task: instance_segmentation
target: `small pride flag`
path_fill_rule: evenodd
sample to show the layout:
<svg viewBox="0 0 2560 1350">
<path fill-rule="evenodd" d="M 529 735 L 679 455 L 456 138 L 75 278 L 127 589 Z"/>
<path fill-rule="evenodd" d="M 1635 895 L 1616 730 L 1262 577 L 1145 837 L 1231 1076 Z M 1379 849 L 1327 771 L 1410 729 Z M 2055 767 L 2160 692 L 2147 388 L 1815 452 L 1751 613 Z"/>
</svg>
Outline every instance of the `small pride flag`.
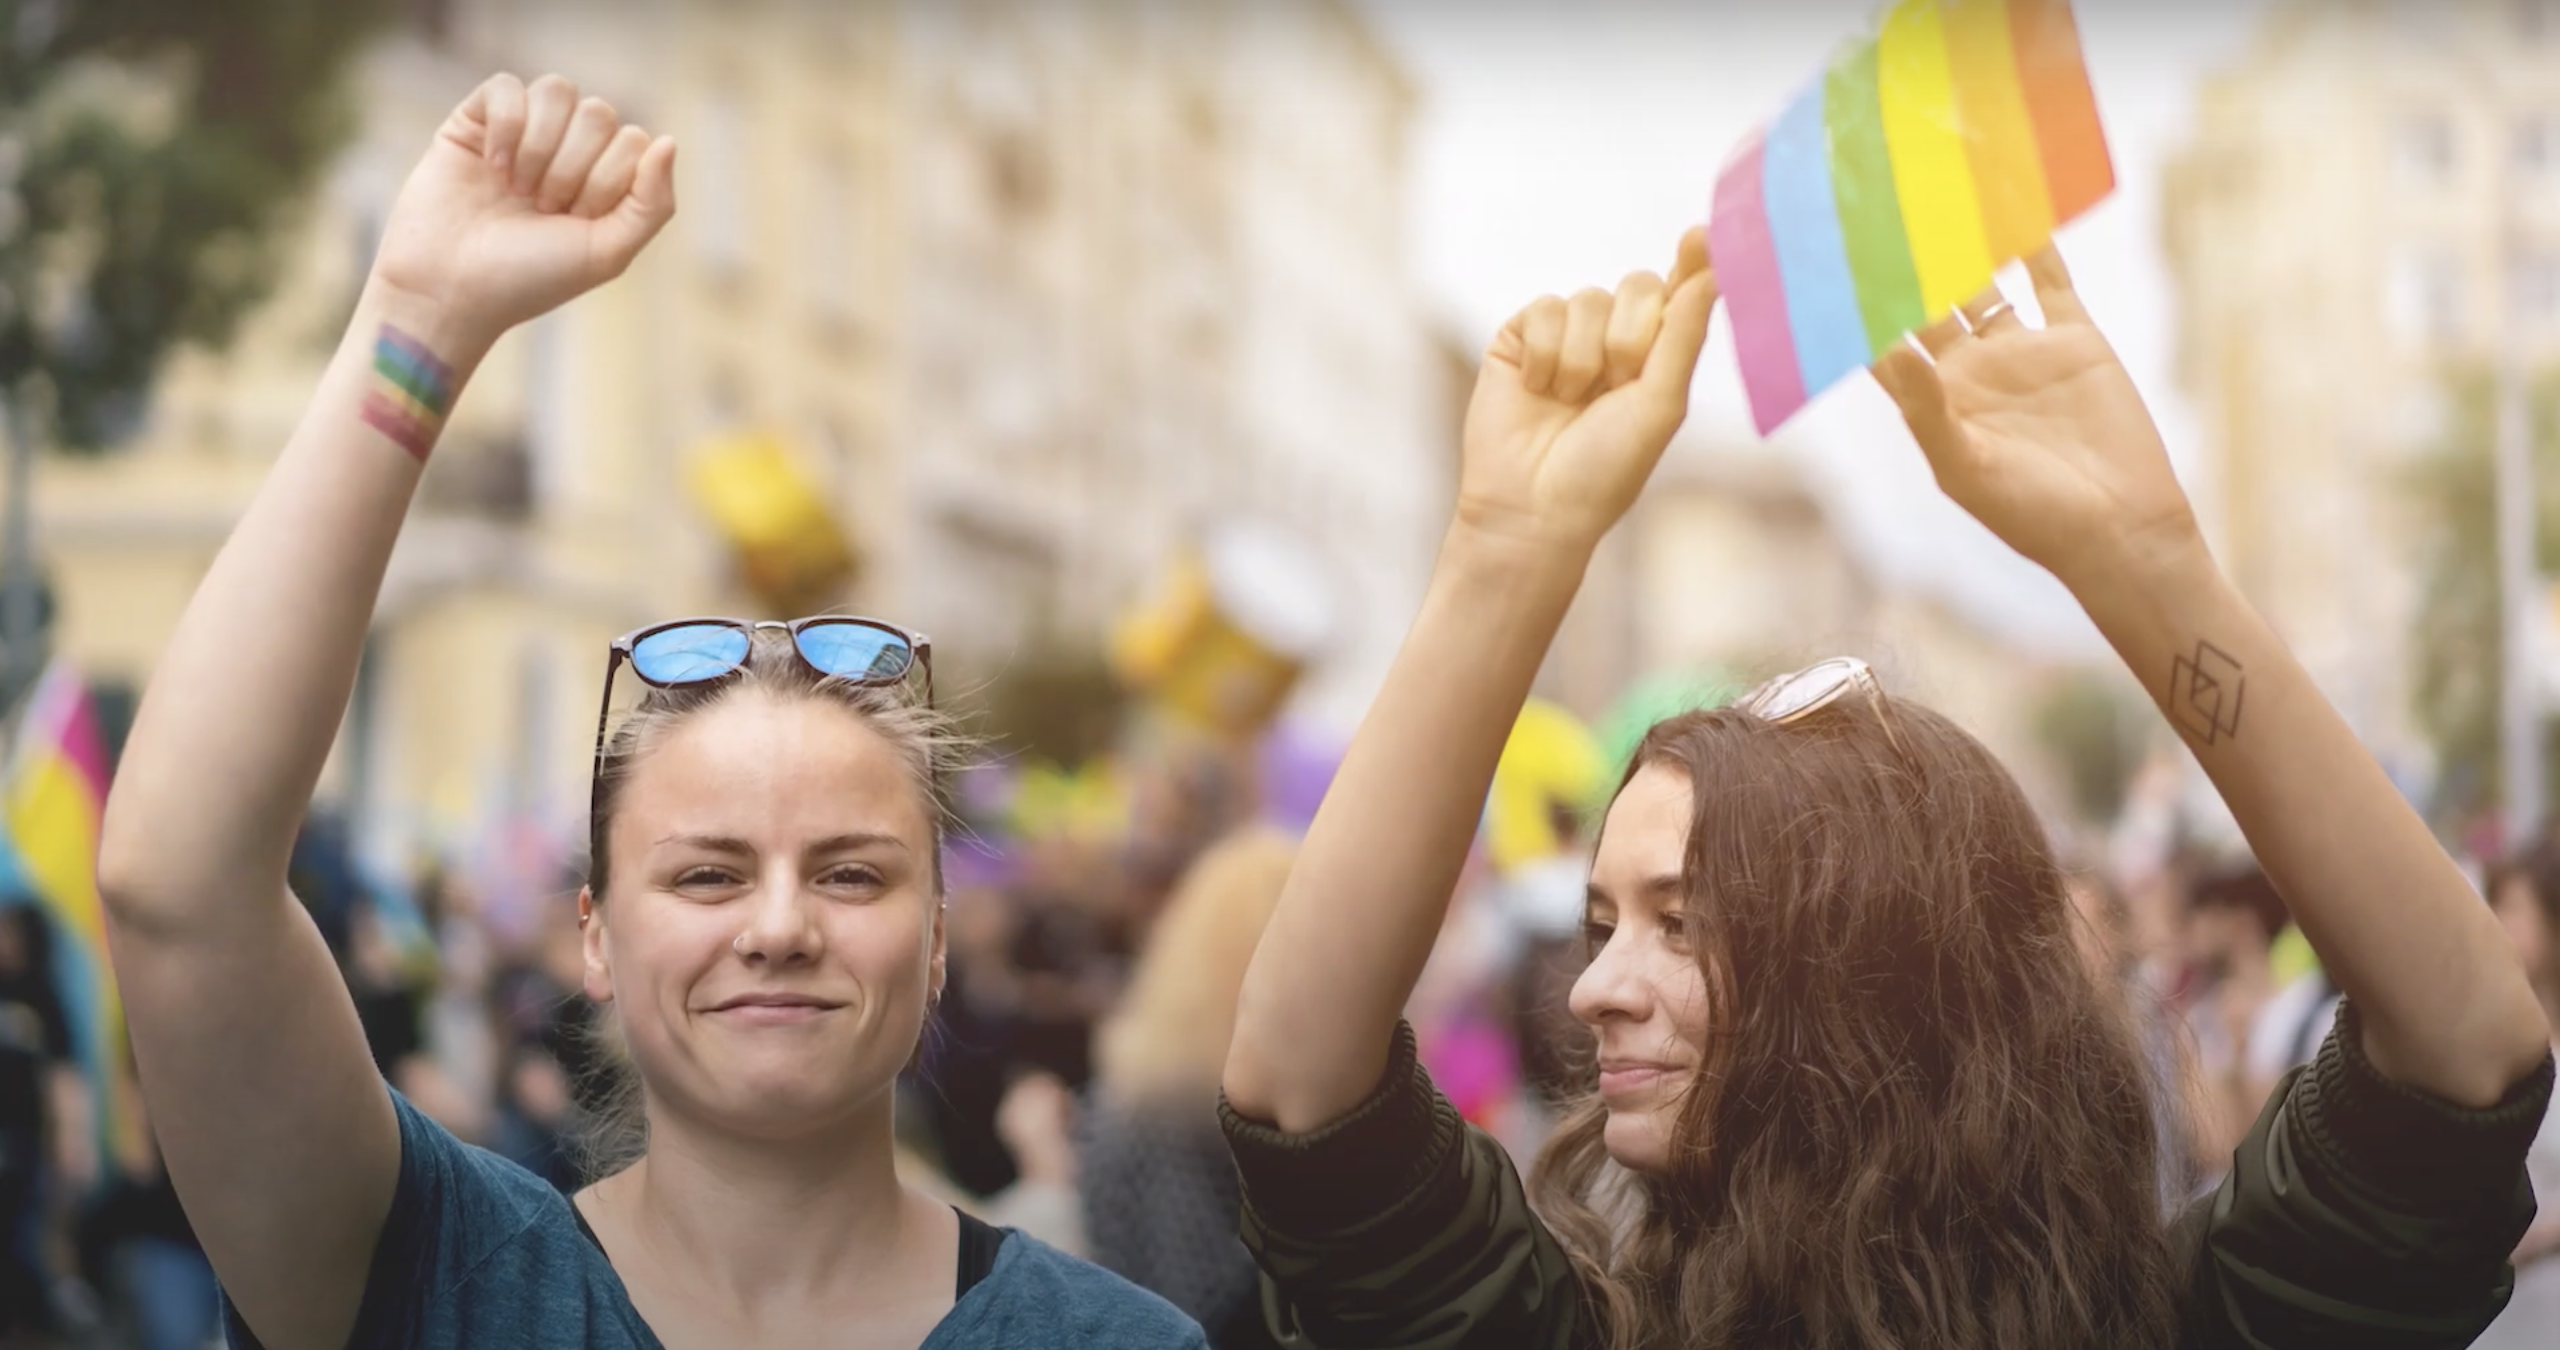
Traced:
<svg viewBox="0 0 2560 1350">
<path fill-rule="evenodd" d="M 121 1008 L 108 955 L 103 910 L 97 882 L 97 851 L 108 775 L 106 756 L 93 705 L 84 683 L 70 666 L 57 660 L 40 678 L 21 717 L 5 790 L 5 824 L 27 884 L 60 935 L 55 971 L 80 1059 L 98 1091 L 98 1126 L 102 1141 L 112 1137 L 113 1095 L 106 1090 L 123 1049 Z"/>
<path fill-rule="evenodd" d="M 1906 334 L 1936 321 L 1989 285 L 1998 266 L 2033 252 L 2114 188 L 2113 172 L 2068 0 L 1895 0 L 1875 35 L 1848 46 L 1727 164 L 1716 185 L 1709 239 L 1718 280 L 1735 329 L 1741 369 L 1756 426 L 1766 435 L 1827 387 L 1881 357 Z"/>
</svg>

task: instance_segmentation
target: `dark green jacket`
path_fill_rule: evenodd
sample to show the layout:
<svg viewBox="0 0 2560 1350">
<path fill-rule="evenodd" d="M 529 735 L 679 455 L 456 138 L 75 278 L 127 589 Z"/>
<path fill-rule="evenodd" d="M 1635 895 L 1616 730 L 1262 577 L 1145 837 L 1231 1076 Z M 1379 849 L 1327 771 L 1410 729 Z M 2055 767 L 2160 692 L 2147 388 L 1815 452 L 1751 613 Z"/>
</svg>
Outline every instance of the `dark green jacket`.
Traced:
<svg viewBox="0 0 2560 1350">
<path fill-rule="evenodd" d="M 2523 1160 L 2553 1090 L 2549 1061 L 2490 1111 L 2463 1110 L 2385 1080 L 2363 1057 L 2350 1006 L 2313 1064 L 2287 1077 L 2238 1150 L 2230 1177 L 2176 1220 L 2173 1232 L 2192 1262 L 2179 1343 L 2197 1350 L 2408 1350 L 2464 1346 L 2504 1308 L 2513 1284 L 2507 1258 L 2535 1213 Z M 1266 1305 L 1275 1329 L 1293 1346 L 1452 1350 L 1597 1350 L 1598 1329 L 1558 1241 L 1528 1207 L 1520 1179 L 1499 1143 L 1463 1122 L 1418 1064 L 1410 1028 L 1403 1028 L 1377 1092 L 1341 1120 L 1315 1134 L 1289 1135 L 1220 1109 L 1245 1188 L 1242 1236 L 1264 1273 Z"/>
</svg>

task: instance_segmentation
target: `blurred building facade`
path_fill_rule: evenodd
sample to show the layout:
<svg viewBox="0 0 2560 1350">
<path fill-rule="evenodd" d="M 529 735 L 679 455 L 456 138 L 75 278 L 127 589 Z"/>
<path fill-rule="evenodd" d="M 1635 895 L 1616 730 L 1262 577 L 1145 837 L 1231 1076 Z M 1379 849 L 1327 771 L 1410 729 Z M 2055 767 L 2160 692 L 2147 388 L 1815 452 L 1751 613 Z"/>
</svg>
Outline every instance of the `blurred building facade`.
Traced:
<svg viewBox="0 0 2560 1350">
<path fill-rule="evenodd" d="M 1718 671 L 1742 681 L 1803 664 L 1846 648 L 1864 635 L 1877 601 L 1877 587 L 1853 556 L 1797 461 L 1767 449 L 1724 447 L 1705 452 L 1684 444 L 1670 453 L 1631 520 L 1628 564 L 1636 581 L 1630 615 L 1647 665 Z"/>
<path fill-rule="evenodd" d="M 1333 0 L 1187 6 L 655 0 L 528 5 L 446 0 L 373 54 L 358 80 L 363 128 L 322 192 L 281 292 L 226 355 L 188 354 L 171 369 L 140 442 L 97 463 L 48 463 L 38 488 L 40 541 L 62 599 L 56 646 L 109 686 L 139 684 L 202 572 L 298 417 L 364 276 L 383 212 L 443 114 L 488 70 L 560 71 L 681 144 L 679 219 L 625 279 L 508 338 L 481 371 L 438 451 L 394 564 L 331 786 L 401 842 L 453 839 L 497 814 L 562 819 L 579 813 L 606 639 L 659 616 L 769 610 L 686 485 L 706 443 L 742 431 L 772 435 L 833 511 L 862 563 L 828 599 L 931 632 L 941 661 L 985 678 L 1047 644 L 1090 644 L 1188 537 L 1235 515 L 1294 533 L 1316 547 L 1345 606 L 1337 645 L 1304 694 L 1316 715 L 1347 719 L 1364 703 L 1420 593 L 1447 500 L 1454 421 L 1436 349 L 1402 254 L 1411 85 L 1350 8 Z"/>
<path fill-rule="evenodd" d="M 2164 188 L 2164 228 L 2178 291 L 2181 375 L 2216 449 L 2199 501 L 2226 566 L 2387 764 L 2405 773 L 2425 761 L 2412 706 L 2411 632 L 2421 575 L 2411 552 L 2420 523 L 2405 500 L 2408 466 L 2445 430 L 2447 369 L 2488 363 L 2504 340 L 2519 344 L 2532 370 L 2560 355 L 2560 6 L 2541 0 L 2439 0 L 2345 5 L 2288 0 L 2272 8 L 2246 57 L 2205 87 L 2192 141 L 2171 164 Z"/>
</svg>

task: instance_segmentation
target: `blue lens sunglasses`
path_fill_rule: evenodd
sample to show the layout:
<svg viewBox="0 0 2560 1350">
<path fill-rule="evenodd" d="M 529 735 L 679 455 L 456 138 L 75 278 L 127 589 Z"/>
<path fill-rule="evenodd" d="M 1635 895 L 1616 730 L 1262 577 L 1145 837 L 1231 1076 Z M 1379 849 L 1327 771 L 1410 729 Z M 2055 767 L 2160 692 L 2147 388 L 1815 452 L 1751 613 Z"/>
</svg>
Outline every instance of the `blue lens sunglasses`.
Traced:
<svg viewBox="0 0 2560 1350">
<path fill-rule="evenodd" d="M 668 689 L 705 685 L 729 677 L 749 664 L 756 630 L 787 630 L 799 659 L 822 675 L 864 686 L 891 686 L 922 670 L 926 708 L 933 707 L 930 639 L 878 620 L 844 615 L 821 615 L 789 621 L 753 621 L 721 617 L 683 618 L 637 629 L 612 641 L 598 724 L 591 788 L 591 832 L 600 815 L 608 719 L 615 676 L 625 662 L 648 685 Z M 591 836 L 591 847 L 601 849 L 602 840 Z"/>
</svg>

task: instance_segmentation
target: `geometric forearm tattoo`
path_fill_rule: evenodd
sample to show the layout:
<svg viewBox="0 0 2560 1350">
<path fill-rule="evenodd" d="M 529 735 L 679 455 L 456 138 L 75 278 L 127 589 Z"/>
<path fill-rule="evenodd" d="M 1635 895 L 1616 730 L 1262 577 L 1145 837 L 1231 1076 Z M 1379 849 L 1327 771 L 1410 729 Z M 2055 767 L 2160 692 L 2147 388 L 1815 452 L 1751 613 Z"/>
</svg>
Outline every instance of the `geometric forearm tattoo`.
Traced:
<svg viewBox="0 0 2560 1350">
<path fill-rule="evenodd" d="M 2168 700 L 2174 720 L 2200 743 L 2208 747 L 2238 734 L 2245 690 L 2245 672 L 2237 660 L 2208 642 L 2199 640 L 2194 654 L 2175 658 Z"/>
</svg>

